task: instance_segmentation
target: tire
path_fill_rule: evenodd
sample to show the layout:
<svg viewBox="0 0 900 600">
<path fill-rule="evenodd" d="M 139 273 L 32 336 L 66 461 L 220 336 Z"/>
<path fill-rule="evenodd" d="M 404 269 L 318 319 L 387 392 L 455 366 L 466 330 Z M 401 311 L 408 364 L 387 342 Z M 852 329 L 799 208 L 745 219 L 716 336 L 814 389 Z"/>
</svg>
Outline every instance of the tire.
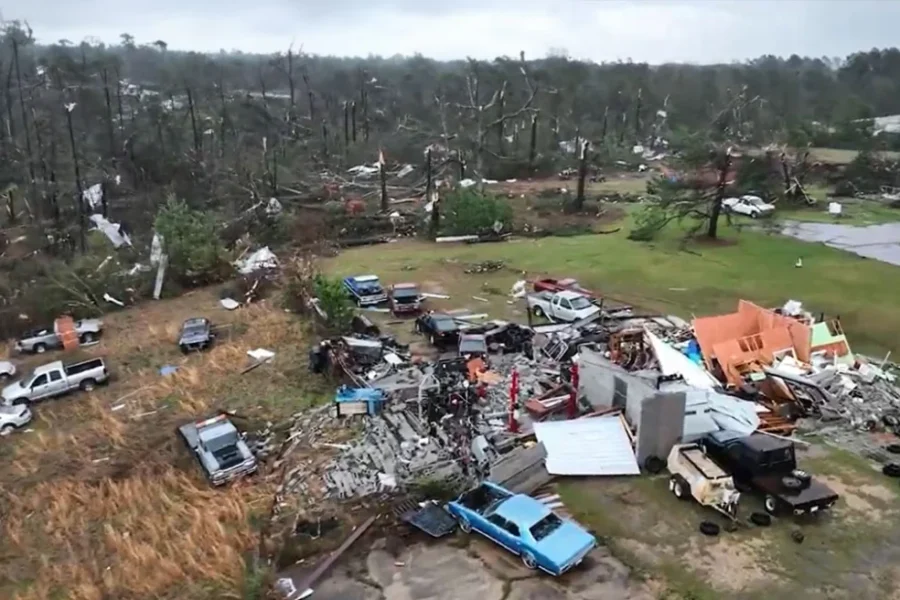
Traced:
<svg viewBox="0 0 900 600">
<path fill-rule="evenodd" d="M 887 446 L 886 446 L 885 450 L 890 453 L 895 454 L 900 454 L 900 444 L 891 444 Z"/>
<path fill-rule="evenodd" d="M 0 427 L 0 436 L 4 436 L 8 435 L 13 432 L 16 428 L 13 424 L 7 424 Z"/>
<path fill-rule="evenodd" d="M 683 478 L 675 476 L 670 481 L 670 485 L 673 495 L 680 500 L 685 500 L 690 494 L 689 488 Z"/>
<path fill-rule="evenodd" d="M 771 515 L 765 513 L 755 512 L 750 515 L 750 521 L 755 525 L 762 527 L 767 527 L 771 525 L 772 521 Z"/>
<path fill-rule="evenodd" d="M 27 405 L 30 401 L 26 398 L 17 398 L 13 400 L 12 404 L 15 405 Z"/>
<path fill-rule="evenodd" d="M 539 567 L 535 558 L 532 554 L 528 552 L 524 552 L 521 556 L 522 561 L 525 567 L 531 570 L 535 570 Z"/>
<path fill-rule="evenodd" d="M 0 381 L 5 382 L 3 383 L 7 382 L 12 378 L 11 374 L 7 373 L 4 373 L 0 374 Z"/>
<path fill-rule="evenodd" d="M 91 332 L 86 332 L 80 336 L 80 344 L 88 344 L 95 341 L 95 334 Z"/>
<path fill-rule="evenodd" d="M 804 543 L 805 536 L 802 531 L 798 530 L 793 530 L 791 533 L 791 537 L 794 542 L 798 544 Z"/>
<path fill-rule="evenodd" d="M 749 215 L 751 219 L 757 219 L 758 217 L 758 213 L 756 212 L 751 212 L 750 215 Z"/>
<path fill-rule="evenodd" d="M 539 306 L 536 306 L 532 307 L 532 312 L 534 316 L 543 318 L 545 315 L 544 310 Z"/>
<path fill-rule="evenodd" d="M 882 470 L 883 474 L 889 477 L 897 478 L 900 477 L 900 464 L 893 463 L 885 464 Z"/>
<path fill-rule="evenodd" d="M 807 472 L 799 469 L 792 472 L 792 476 L 797 479 L 800 483 L 803 490 L 809 487 L 812 479 L 811 475 Z"/>
<path fill-rule="evenodd" d="M 472 527 L 468 520 L 463 517 L 458 517 L 458 523 L 460 530 L 467 534 L 472 532 Z"/>
<path fill-rule="evenodd" d="M 48 347 L 44 344 L 40 343 L 34 346 L 33 349 L 36 354 L 42 354 L 46 352 Z"/>
<path fill-rule="evenodd" d="M 776 498 L 772 496 L 766 496 L 764 502 L 764 506 L 767 512 L 768 513 L 773 516 L 777 516 L 779 511 L 779 506 Z"/>
<path fill-rule="evenodd" d="M 699 526 L 699 530 L 703 535 L 710 536 L 714 537 L 719 535 L 720 531 L 720 526 L 716 523 L 709 521 L 702 521 Z"/>
<path fill-rule="evenodd" d="M 86 379 L 81 382 L 79 386 L 82 391 L 89 392 L 93 391 L 96 387 L 97 383 L 94 379 Z"/>
<path fill-rule="evenodd" d="M 644 467 L 647 472 L 651 474 L 657 474 L 661 473 L 666 466 L 665 461 L 655 456 L 650 456 L 645 460 Z"/>
</svg>

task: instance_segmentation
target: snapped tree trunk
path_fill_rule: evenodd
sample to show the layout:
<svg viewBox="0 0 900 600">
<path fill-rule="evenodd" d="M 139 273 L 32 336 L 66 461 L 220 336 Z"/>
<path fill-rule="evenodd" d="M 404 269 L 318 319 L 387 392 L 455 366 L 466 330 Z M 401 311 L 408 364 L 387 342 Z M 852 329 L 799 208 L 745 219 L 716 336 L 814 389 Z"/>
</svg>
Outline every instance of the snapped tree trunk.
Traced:
<svg viewBox="0 0 900 600">
<path fill-rule="evenodd" d="M 634 121 L 635 119 L 634 128 L 635 139 L 638 143 L 641 138 L 641 122 L 642 100 L 642 88 L 639 88 L 637 95 L 635 108 L 635 112 Z"/>
<path fill-rule="evenodd" d="M 26 105 L 24 101 L 23 86 L 21 74 L 18 42 L 13 34 L 12 39 L 13 54 L 16 73 L 17 86 L 22 119 L 29 178 L 30 194 L 33 202 L 37 202 L 36 183 L 35 168 L 30 136 L 30 131 Z"/>
<path fill-rule="evenodd" d="M 84 195 L 81 181 L 79 161 L 72 119 L 71 110 L 66 106 L 65 111 L 73 161 L 76 191 L 76 196 L 77 212 L 79 223 L 79 234 L 80 248 L 82 253 L 86 253 L 86 224 L 84 204 Z"/>
<path fill-rule="evenodd" d="M 292 123 L 294 118 L 295 110 L 295 82 L 293 74 L 293 56 L 292 49 L 289 48 L 287 56 L 288 68 L 287 73 L 289 88 L 289 122 Z"/>
<path fill-rule="evenodd" d="M 381 196 L 381 210 L 383 213 L 387 213 L 389 208 L 389 202 L 386 181 L 386 171 L 385 164 L 382 159 L 379 163 L 380 190 Z"/>
<path fill-rule="evenodd" d="M 601 131 L 601 136 L 600 138 L 602 144 L 603 142 L 604 144 L 608 129 L 608 120 L 609 106 L 607 105 L 604 110 L 603 118 L 602 122 Z"/>
<path fill-rule="evenodd" d="M 202 149 L 202 142 L 196 119 L 194 102 L 192 93 L 189 87 L 186 90 L 192 130 L 193 134 L 194 148 L 198 161 L 201 157 Z"/>
<path fill-rule="evenodd" d="M 356 102 L 352 100 L 351 105 L 351 119 L 352 141 L 355 144 L 357 140 L 357 129 Z"/>
<path fill-rule="evenodd" d="M 431 211 L 430 226 L 432 237 L 436 237 L 438 233 L 440 222 L 440 211 L 438 202 L 433 190 L 432 152 L 430 146 L 425 152 L 426 189 L 425 200 L 426 204 L 431 203 Z"/>
<path fill-rule="evenodd" d="M 308 113 L 311 125 L 315 118 L 315 108 L 314 95 L 307 75 L 304 73 L 302 76 L 303 81 L 307 91 L 308 103 Z"/>
<path fill-rule="evenodd" d="M 117 155 L 114 130 L 112 106 L 108 78 L 108 71 L 104 68 L 101 73 L 102 83 L 103 83 L 107 125 L 107 129 L 110 158 L 114 170 L 116 169 Z"/>
<path fill-rule="evenodd" d="M 732 157 L 729 149 L 721 159 L 718 166 L 718 175 L 715 195 L 713 200 L 713 204 L 711 208 L 709 222 L 707 232 L 707 237 L 711 239 L 716 239 L 718 222 L 722 211 L 722 206 L 725 196 L 727 179 L 728 173 L 732 163 Z"/>
<path fill-rule="evenodd" d="M 119 119 L 118 126 L 120 130 L 123 130 L 125 125 L 124 118 L 121 83 L 121 76 L 118 66 L 115 70 L 116 82 L 117 110 Z"/>
<path fill-rule="evenodd" d="M 12 187 L 7 190 L 6 196 L 7 204 L 6 208 L 8 215 L 8 225 L 15 225 L 17 221 L 14 195 L 15 191 Z"/>
<path fill-rule="evenodd" d="M 503 155 L 504 151 L 504 128 L 505 120 L 503 119 L 505 107 L 505 94 L 503 90 L 501 90 L 498 100 L 498 112 L 497 135 L 497 140 L 498 154 Z"/>
<path fill-rule="evenodd" d="M 322 133 L 323 151 L 323 156 L 324 160 L 327 160 L 329 156 L 328 139 L 328 133 L 327 124 L 323 119 L 321 126 Z"/>
<path fill-rule="evenodd" d="M 622 114 L 620 130 L 619 131 L 618 142 L 619 146 L 625 145 L 624 144 L 627 127 L 627 113 L 623 110 Z"/>
<path fill-rule="evenodd" d="M 531 126 L 531 131 L 529 153 L 529 171 L 532 175 L 535 169 L 537 136 L 539 112 L 537 111 L 532 115 Z"/>
<path fill-rule="evenodd" d="M 8 67 L 6 80 L 5 83 L 5 92 L 7 116 L 7 124 L 9 137 L 13 146 L 16 146 L 16 133 L 15 124 L 13 116 L 12 78 L 13 75 L 14 63 L 11 61 Z"/>
<path fill-rule="evenodd" d="M 579 170 L 579 174 L 575 207 L 577 211 L 582 211 L 585 200 L 585 183 L 587 175 L 587 162 L 590 142 L 586 140 L 582 142 L 580 155 Z"/>
<path fill-rule="evenodd" d="M 343 115 L 344 135 L 345 147 L 349 147 L 350 143 L 350 134 L 349 111 L 349 104 L 346 100 L 343 104 Z"/>
</svg>

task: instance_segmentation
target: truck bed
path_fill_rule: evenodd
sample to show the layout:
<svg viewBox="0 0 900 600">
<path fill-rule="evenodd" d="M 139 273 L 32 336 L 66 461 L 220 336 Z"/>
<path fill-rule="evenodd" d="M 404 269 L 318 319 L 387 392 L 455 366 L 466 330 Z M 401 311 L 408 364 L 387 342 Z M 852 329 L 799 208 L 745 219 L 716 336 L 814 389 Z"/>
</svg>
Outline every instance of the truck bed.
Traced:
<svg viewBox="0 0 900 600">
<path fill-rule="evenodd" d="M 755 477 L 751 483 L 761 491 L 777 497 L 796 509 L 802 510 L 818 504 L 829 504 L 838 498 L 837 494 L 825 484 L 812 479 L 807 487 L 795 490 L 786 488 L 781 482 L 782 475 Z"/>
<path fill-rule="evenodd" d="M 702 475 L 708 479 L 718 479 L 730 476 L 720 466 L 713 461 L 698 447 L 683 449 L 678 451 L 685 459 L 689 463 L 695 467 Z"/>
</svg>

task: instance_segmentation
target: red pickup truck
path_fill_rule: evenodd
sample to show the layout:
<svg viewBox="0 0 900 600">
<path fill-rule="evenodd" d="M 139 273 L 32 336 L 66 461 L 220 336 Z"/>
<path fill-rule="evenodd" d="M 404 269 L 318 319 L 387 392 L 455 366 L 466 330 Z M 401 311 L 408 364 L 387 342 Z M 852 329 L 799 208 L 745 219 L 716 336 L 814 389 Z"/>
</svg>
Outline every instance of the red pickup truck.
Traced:
<svg viewBox="0 0 900 600">
<path fill-rule="evenodd" d="M 600 295 L 581 286 L 576 279 L 572 278 L 557 279 L 551 278 L 542 278 L 533 281 L 533 287 L 536 292 L 547 291 L 551 292 L 570 291 L 578 292 L 593 299 L 600 300 Z"/>
</svg>

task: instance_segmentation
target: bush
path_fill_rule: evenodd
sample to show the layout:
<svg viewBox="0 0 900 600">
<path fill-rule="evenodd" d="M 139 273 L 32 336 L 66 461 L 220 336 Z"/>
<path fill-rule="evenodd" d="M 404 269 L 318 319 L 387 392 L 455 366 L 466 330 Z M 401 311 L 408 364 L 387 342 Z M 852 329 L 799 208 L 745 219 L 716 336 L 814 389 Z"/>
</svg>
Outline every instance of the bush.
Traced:
<svg viewBox="0 0 900 600">
<path fill-rule="evenodd" d="M 441 220 L 441 234 L 446 235 L 476 235 L 492 232 L 496 222 L 501 223 L 504 231 L 508 231 L 511 225 L 513 213 L 511 207 L 504 200 L 494 196 L 482 194 L 471 188 L 466 188 L 452 191 L 440 200 Z"/>
<path fill-rule="evenodd" d="M 189 285 L 200 285 L 222 281 L 231 275 L 232 270 L 225 259 L 225 251 L 217 232 L 215 223 L 209 215 L 192 209 L 183 201 L 171 197 L 158 213 L 154 225 L 157 232 L 162 236 L 164 249 L 169 258 L 168 271 L 169 275 L 181 283 Z"/>
<path fill-rule="evenodd" d="M 354 309 L 341 280 L 336 278 L 330 278 L 323 275 L 316 275 L 314 282 L 314 290 L 320 307 L 327 315 L 327 325 L 332 329 L 338 332 L 348 331 L 354 313 Z"/>
</svg>

